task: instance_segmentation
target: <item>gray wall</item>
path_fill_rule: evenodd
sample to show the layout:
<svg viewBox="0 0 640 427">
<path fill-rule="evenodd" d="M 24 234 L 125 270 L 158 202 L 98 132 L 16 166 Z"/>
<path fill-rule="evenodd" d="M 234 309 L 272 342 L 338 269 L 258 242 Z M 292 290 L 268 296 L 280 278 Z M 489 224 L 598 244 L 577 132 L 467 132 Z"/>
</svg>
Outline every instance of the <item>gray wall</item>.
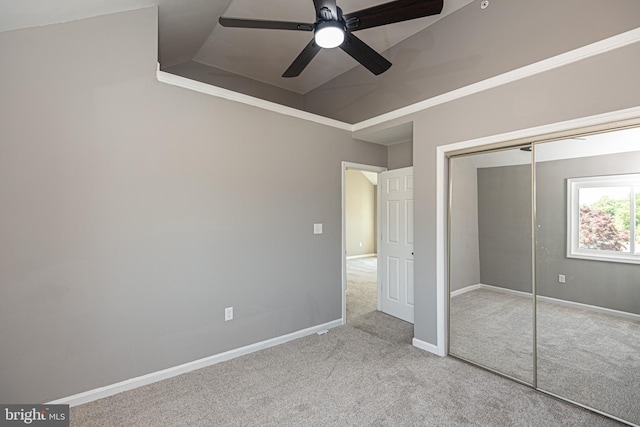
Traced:
<svg viewBox="0 0 640 427">
<path fill-rule="evenodd" d="M 398 169 L 413 166 L 413 144 L 410 140 L 409 142 L 395 144 L 388 146 L 388 169 Z"/>
<path fill-rule="evenodd" d="M 452 159 L 450 171 L 452 185 L 451 194 L 450 229 L 450 291 L 455 291 L 471 285 L 480 284 L 480 269 L 478 223 L 478 181 L 476 168 L 469 156 Z"/>
<path fill-rule="evenodd" d="M 254 80 L 213 67 L 194 61 L 186 61 L 186 62 L 164 69 L 164 71 L 184 77 L 248 95 L 295 108 L 302 109 L 303 101 L 302 95 L 268 84 Z"/>
<path fill-rule="evenodd" d="M 536 275 L 537 294 L 554 298 L 640 314 L 640 266 L 631 264 L 574 259 L 566 256 L 567 217 L 566 178 L 631 173 L 637 173 L 640 165 L 640 153 L 626 153 L 536 163 L 536 210 L 537 214 Z M 481 279 L 483 283 L 531 293 L 531 240 L 524 238 L 513 239 L 514 236 L 530 234 L 531 206 L 522 195 L 530 181 L 530 165 L 478 169 L 478 192 L 479 202 Z M 561 285 L 558 281 L 558 274 L 566 275 L 566 283 Z M 546 147 L 541 144 L 537 150 L 541 155 Z"/>
<path fill-rule="evenodd" d="M 351 133 L 163 84 L 156 81 L 157 13 L 153 8 L 68 23 L 1 33 L 2 77 L 0 81 L 0 260 L 0 402 L 10 403 L 50 401 L 338 319 L 341 315 L 341 161 L 386 166 L 386 147 L 352 140 Z M 234 306 L 235 320 L 223 322 L 224 307 Z M 323 235 L 312 234 L 315 222 L 324 223 Z"/>
<path fill-rule="evenodd" d="M 381 76 L 375 76 L 362 67 L 356 67 L 304 95 L 304 109 L 351 123 L 358 122 L 447 92 L 609 37 L 640 26 L 640 3 L 636 0 L 536 0 L 491 0 L 489 8 L 482 10 L 479 1 L 475 1 L 383 53 L 394 65 Z"/>
<path fill-rule="evenodd" d="M 640 265 L 566 258 L 566 227 L 567 221 L 566 178 L 631 173 L 638 173 L 640 169 L 640 152 L 629 153 L 538 163 L 537 168 L 537 221 L 538 225 L 536 270 L 538 294 L 546 296 L 640 314 Z M 566 284 L 558 283 L 558 274 L 565 274 Z M 544 144 L 537 151 L 544 151 Z"/>
<path fill-rule="evenodd" d="M 484 284 L 507 288 L 524 292 L 532 292 L 532 287 L 531 194 L 532 189 L 531 172 L 531 164 L 488 168 L 478 168 L 477 173 L 478 219 L 479 237 L 480 281 Z"/>
<path fill-rule="evenodd" d="M 376 188 L 359 170 L 347 170 L 345 177 L 346 182 L 345 209 L 346 246 L 347 256 L 352 256 L 370 254 L 376 253 Z"/>
</svg>

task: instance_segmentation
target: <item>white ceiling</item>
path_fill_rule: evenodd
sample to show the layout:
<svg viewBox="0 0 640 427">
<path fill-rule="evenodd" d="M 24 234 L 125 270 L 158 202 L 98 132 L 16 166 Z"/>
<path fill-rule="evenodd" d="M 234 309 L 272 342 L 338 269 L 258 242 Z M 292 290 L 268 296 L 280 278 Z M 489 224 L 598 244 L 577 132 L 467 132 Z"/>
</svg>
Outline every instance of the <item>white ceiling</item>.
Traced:
<svg viewBox="0 0 640 427">
<path fill-rule="evenodd" d="M 220 16 L 260 19 L 286 20 L 313 23 L 315 14 L 312 0 L 0 0 L 0 31 L 4 31 L 76 20 L 106 14 L 158 5 L 159 17 L 159 54 L 162 67 L 166 68 L 189 60 L 193 60 L 240 75 L 299 93 L 305 93 L 360 64 L 339 49 L 325 49 L 318 54 L 304 72 L 297 78 L 284 79 L 281 75 L 313 36 L 310 32 L 224 28 L 217 23 Z M 473 1 L 469 0 L 445 0 L 443 13 L 437 16 L 423 18 L 356 32 L 358 36 L 380 53 Z M 338 0 L 338 5 L 347 13 L 387 2 L 389 0 Z"/>
</svg>

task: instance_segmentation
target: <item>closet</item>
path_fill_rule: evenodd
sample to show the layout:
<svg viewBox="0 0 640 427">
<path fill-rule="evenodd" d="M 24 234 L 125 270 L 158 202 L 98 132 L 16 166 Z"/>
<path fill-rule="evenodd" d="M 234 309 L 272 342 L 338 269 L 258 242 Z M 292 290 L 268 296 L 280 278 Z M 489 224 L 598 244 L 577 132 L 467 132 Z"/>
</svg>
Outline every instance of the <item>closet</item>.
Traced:
<svg viewBox="0 0 640 427">
<path fill-rule="evenodd" d="M 449 157 L 448 279 L 449 287 L 449 354 L 544 392 L 632 425 L 640 425 L 640 250 L 640 127 L 587 134 L 575 134 L 568 138 L 520 143 L 488 151 L 465 152 Z"/>
</svg>

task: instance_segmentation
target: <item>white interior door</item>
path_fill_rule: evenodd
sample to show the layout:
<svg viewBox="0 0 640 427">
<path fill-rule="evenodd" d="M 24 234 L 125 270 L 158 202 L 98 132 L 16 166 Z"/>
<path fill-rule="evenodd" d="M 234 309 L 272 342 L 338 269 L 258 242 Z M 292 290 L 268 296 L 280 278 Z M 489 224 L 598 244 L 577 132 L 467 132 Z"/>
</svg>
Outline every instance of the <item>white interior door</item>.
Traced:
<svg viewBox="0 0 640 427">
<path fill-rule="evenodd" d="M 380 191 L 380 240 L 378 250 L 378 268 L 379 292 L 378 299 L 383 312 L 411 323 L 414 323 L 414 281 L 413 232 L 413 167 L 409 167 L 380 173 L 378 179 L 378 183 Z"/>
</svg>

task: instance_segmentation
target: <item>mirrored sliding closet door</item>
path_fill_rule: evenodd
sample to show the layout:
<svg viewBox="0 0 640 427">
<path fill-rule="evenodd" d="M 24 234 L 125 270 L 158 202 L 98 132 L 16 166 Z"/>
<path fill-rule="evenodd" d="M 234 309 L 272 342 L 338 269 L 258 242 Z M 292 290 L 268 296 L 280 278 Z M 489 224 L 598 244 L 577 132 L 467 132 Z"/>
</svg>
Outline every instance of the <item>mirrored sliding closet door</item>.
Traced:
<svg viewBox="0 0 640 427">
<path fill-rule="evenodd" d="M 532 274 L 532 155 L 530 146 L 513 149 L 454 157 L 449 162 L 450 185 L 449 250 L 449 308 L 450 322 L 449 353 L 524 383 L 533 384 L 534 368 Z"/>
<path fill-rule="evenodd" d="M 566 139 L 535 142 L 530 146 L 460 155 L 449 158 L 449 348 L 451 355 L 509 377 L 544 392 L 632 425 L 640 425 L 640 126 L 582 134 Z"/>
<path fill-rule="evenodd" d="M 536 252 L 537 338 L 537 386 L 541 390 L 633 424 L 640 424 L 640 128 L 581 136 L 573 139 L 535 144 L 536 190 Z"/>
</svg>

